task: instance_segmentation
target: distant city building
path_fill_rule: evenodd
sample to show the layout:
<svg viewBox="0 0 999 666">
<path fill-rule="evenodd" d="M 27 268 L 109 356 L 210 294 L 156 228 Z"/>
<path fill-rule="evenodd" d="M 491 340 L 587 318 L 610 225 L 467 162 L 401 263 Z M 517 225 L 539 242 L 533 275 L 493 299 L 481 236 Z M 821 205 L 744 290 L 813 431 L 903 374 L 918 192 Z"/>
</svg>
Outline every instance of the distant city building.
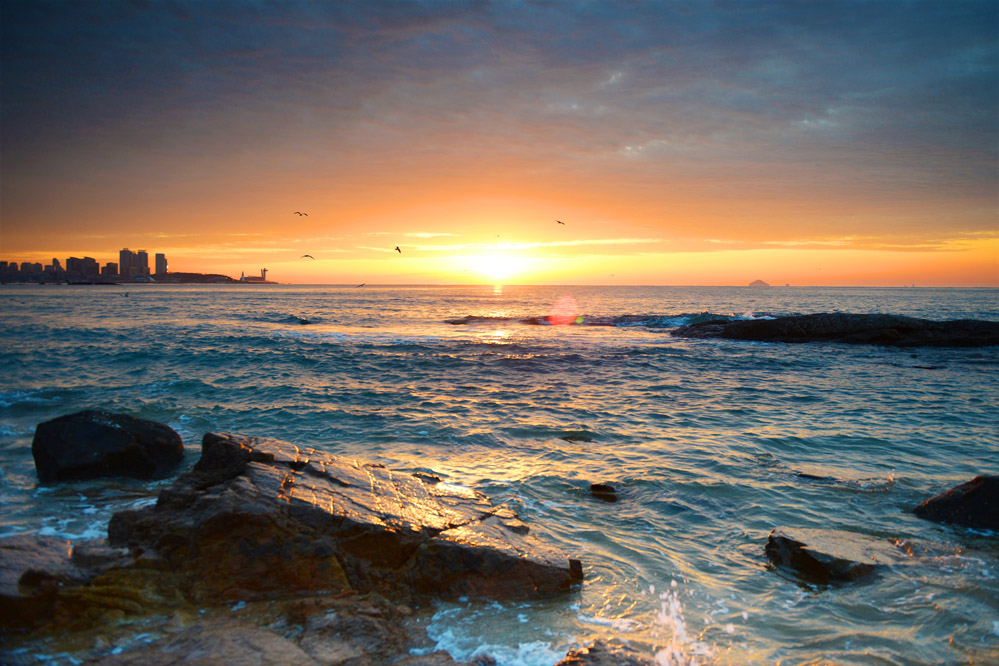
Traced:
<svg viewBox="0 0 999 666">
<path fill-rule="evenodd" d="M 101 271 L 101 275 L 105 277 L 118 277 L 118 264 L 114 262 L 108 262 L 102 267 Z"/>
<path fill-rule="evenodd" d="M 150 271 L 148 253 L 144 250 L 140 249 L 135 253 L 136 271 L 136 275 L 145 276 L 150 276 Z"/>
<path fill-rule="evenodd" d="M 167 260 L 165 254 L 161 253 L 157 253 L 155 256 L 155 274 L 166 274 L 168 271 L 168 267 Z"/>
<path fill-rule="evenodd" d="M 135 274 L 135 254 L 127 248 L 125 248 L 119 251 L 119 275 L 123 278 L 132 278 Z"/>
</svg>

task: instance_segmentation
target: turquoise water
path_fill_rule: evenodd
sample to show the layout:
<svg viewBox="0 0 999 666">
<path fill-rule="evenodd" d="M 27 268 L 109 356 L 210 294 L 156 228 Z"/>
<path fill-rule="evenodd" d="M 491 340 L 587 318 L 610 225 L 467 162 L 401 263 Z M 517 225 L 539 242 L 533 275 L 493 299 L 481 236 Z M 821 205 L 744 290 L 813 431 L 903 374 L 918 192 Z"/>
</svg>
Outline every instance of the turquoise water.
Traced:
<svg viewBox="0 0 999 666">
<path fill-rule="evenodd" d="M 571 287 L 28 286 L 0 286 L 0 499 L 2 536 L 31 530 L 76 539 L 104 536 L 111 512 L 150 503 L 163 485 L 122 480 L 38 487 L 29 448 L 36 423 L 85 408 L 109 409 L 167 423 L 184 437 L 187 467 L 195 463 L 202 433 L 214 430 L 275 437 L 408 470 L 430 470 L 513 506 L 536 533 L 582 559 L 587 581 L 571 598 L 536 604 L 442 603 L 426 629 L 436 643 L 457 658 L 488 652 L 503 666 L 547 666 L 596 636 L 617 635 L 659 656 L 660 663 L 861 664 L 958 664 L 999 662 L 999 535 L 921 521 L 907 512 L 920 501 L 982 473 L 999 474 L 999 359 L 997 349 L 903 349 L 825 344 L 786 345 L 672 338 L 668 330 L 705 314 L 751 317 L 832 311 L 999 320 L 999 290 Z M 770 529 L 781 526 L 830 528 L 913 542 L 927 554 L 863 583 L 827 588 L 809 586 L 769 567 L 762 550 Z M 620 501 L 608 504 L 589 495 L 593 481 L 617 487 Z M 552 312 L 574 323 L 565 327 L 540 323 Z M 801 478 L 799 472 L 837 479 L 831 482 Z"/>
</svg>

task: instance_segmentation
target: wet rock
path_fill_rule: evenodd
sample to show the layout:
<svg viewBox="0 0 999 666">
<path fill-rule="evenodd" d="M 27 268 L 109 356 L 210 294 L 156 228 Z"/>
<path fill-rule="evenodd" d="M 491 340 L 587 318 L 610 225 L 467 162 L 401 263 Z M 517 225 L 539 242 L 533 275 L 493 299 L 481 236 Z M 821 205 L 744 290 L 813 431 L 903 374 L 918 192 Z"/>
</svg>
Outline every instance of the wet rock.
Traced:
<svg viewBox="0 0 999 666">
<path fill-rule="evenodd" d="M 0 632 L 31 629 L 38 625 L 50 616 L 60 588 L 67 584 L 78 584 L 86 580 L 86 575 L 71 561 L 72 546 L 68 540 L 50 536 L 23 534 L 0 539 Z"/>
<path fill-rule="evenodd" d="M 923 518 L 938 522 L 952 523 L 974 528 L 983 529 L 999 530 L 999 476 L 977 476 L 973 480 L 959 485 L 944 493 L 929 499 L 912 509 L 913 513 Z"/>
<path fill-rule="evenodd" d="M 440 481 L 333 456 L 277 440 L 208 432 L 203 438 L 202 457 L 194 468 L 161 493 L 156 506 L 114 514 L 108 529 L 112 544 L 129 546 L 137 553 L 151 551 L 185 580 L 184 591 L 191 599 L 208 601 L 260 599 L 349 590 L 391 589 L 397 600 L 405 603 L 407 594 L 426 597 L 542 598 L 566 591 L 581 578 L 581 565 L 537 539 L 509 508 L 492 505 L 482 493 Z"/>
<path fill-rule="evenodd" d="M 593 483 L 590 487 L 591 494 L 597 498 L 607 502 L 618 502 L 618 497 L 616 489 L 612 485 L 601 483 Z"/>
<path fill-rule="evenodd" d="M 0 634 L 20 633 L 52 625 L 65 630 L 100 624 L 127 614 L 140 614 L 162 606 L 175 606 L 183 603 L 169 574 L 137 564 L 127 550 L 111 547 L 104 539 L 81 542 L 75 546 L 67 540 L 55 537 L 25 534 L 0 539 Z"/>
<path fill-rule="evenodd" d="M 793 570 L 798 577 L 806 582 L 824 585 L 858 580 L 874 573 L 880 566 L 911 563 L 912 559 L 889 540 L 836 530 L 780 527 L 773 530 L 769 536 L 765 548 L 765 553 L 774 564 Z"/>
<path fill-rule="evenodd" d="M 89 666 L 217 666 L 221 664 L 228 666 L 322 666 L 347 662 L 318 662 L 293 642 L 270 630 L 233 619 L 217 619 L 201 623 L 183 630 L 173 636 L 146 649 L 96 658 L 85 662 Z"/>
<path fill-rule="evenodd" d="M 599 639 L 589 646 L 572 650 L 555 666 L 655 666 L 652 658 L 641 653 L 620 641 L 613 639 L 609 640 Z"/>
<path fill-rule="evenodd" d="M 123 476 L 144 479 L 163 477 L 172 472 L 183 457 L 183 445 L 180 436 L 166 425 L 121 414 L 104 411 L 88 410 L 46 421 L 37 426 L 32 445 L 32 451 L 39 481 L 46 482 L 77 480 L 111 476 Z"/>
<path fill-rule="evenodd" d="M 672 336 L 696 338 L 721 338 L 743 340 L 795 343 L 819 341 L 890 346 L 934 346 L 975 347 L 999 345 L 999 322 L 972 320 L 935 321 L 895 315 L 875 314 L 822 313 L 769 319 L 726 321 L 713 320 L 679 327 L 671 332 Z"/>
</svg>

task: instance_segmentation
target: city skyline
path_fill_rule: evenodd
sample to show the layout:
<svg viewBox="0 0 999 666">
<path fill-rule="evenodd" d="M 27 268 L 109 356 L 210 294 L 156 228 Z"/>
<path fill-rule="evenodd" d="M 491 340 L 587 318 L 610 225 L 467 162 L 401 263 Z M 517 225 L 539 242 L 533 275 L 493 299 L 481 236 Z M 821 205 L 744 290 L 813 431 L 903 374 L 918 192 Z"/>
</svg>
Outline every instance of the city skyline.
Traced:
<svg viewBox="0 0 999 666">
<path fill-rule="evenodd" d="M 71 256 L 66 258 L 64 267 L 56 256 L 47 264 L 41 262 L 0 260 L 0 273 L 4 278 L 19 277 L 23 278 L 42 275 L 51 280 L 100 278 L 105 279 L 122 279 L 149 278 L 155 275 L 165 275 L 170 273 L 165 253 L 154 253 L 154 268 L 149 267 L 149 253 L 144 249 L 131 250 L 126 247 L 118 251 L 118 261 L 101 263 L 92 257 L 86 256 L 81 257 Z"/>
<path fill-rule="evenodd" d="M 235 274 L 266 266 L 285 283 L 746 284 L 755 279 L 799 285 L 999 286 L 999 5 L 989 0 L 684 3 L 501 3 L 284 2 L 72 3 L 36 0 L 0 3 L 0 129 L 2 133 L 0 254 L 35 261 L 74 254 L 96 256 L 111 238 L 131 247 L 157 247 L 173 259 L 172 270 Z"/>
</svg>

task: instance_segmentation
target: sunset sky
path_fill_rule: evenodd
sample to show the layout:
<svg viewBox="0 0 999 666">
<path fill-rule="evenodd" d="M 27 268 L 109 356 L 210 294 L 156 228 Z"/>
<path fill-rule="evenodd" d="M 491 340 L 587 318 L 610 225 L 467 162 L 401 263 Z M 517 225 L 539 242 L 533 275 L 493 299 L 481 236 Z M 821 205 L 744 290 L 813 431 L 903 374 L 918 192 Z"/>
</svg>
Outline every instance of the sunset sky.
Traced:
<svg viewBox="0 0 999 666">
<path fill-rule="evenodd" d="M 167 253 L 171 270 L 256 275 L 265 266 L 271 279 L 285 283 L 462 283 L 740 285 L 759 278 L 776 285 L 999 286 L 999 4 L 995 0 L 543 2 L 325 2 L 4 0 L 0 5 L 2 64 L 2 181 L 0 260 L 48 262 L 76 255 L 114 262 L 122 247 Z"/>
</svg>

